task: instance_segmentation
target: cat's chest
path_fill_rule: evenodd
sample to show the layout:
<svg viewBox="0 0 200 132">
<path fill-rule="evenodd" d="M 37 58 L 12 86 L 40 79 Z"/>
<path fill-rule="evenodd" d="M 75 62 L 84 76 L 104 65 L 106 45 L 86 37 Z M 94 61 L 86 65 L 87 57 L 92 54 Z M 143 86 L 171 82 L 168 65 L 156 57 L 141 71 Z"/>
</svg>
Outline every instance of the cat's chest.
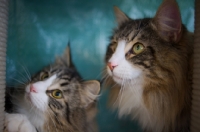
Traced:
<svg viewBox="0 0 200 132">
<path fill-rule="evenodd" d="M 32 113 L 28 115 L 29 117 L 29 119 L 33 125 L 37 128 L 38 131 L 43 131 L 43 127 L 45 126 L 43 126 L 45 122 L 44 118 L 45 120 L 44 114 L 39 113 L 41 114 L 36 113 L 38 114 L 35 113 L 35 115 L 33 111 Z"/>
<path fill-rule="evenodd" d="M 142 84 L 138 84 L 130 85 L 130 84 L 123 87 L 121 87 L 119 94 L 114 106 L 117 107 L 119 112 L 119 116 L 128 115 L 140 116 L 141 114 L 142 113 L 146 115 L 147 114 L 145 104 L 144 106 L 143 95 L 143 86 Z"/>
<path fill-rule="evenodd" d="M 30 109 L 31 108 L 29 105 L 29 108 L 26 104 L 26 107 L 21 108 L 23 109 L 18 109 L 18 111 L 22 114 L 26 115 L 26 116 L 34 127 L 37 128 L 38 131 L 43 131 L 43 126 L 45 122 L 45 116 L 44 116 L 45 114 L 34 110 L 34 108 Z"/>
</svg>

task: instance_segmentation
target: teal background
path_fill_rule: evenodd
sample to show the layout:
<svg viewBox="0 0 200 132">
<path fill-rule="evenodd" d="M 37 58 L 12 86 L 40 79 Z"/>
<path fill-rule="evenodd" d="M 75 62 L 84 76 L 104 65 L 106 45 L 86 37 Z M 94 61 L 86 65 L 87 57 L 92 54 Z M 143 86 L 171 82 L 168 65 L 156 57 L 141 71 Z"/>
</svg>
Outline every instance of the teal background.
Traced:
<svg viewBox="0 0 200 132">
<path fill-rule="evenodd" d="M 55 57 L 61 55 L 69 41 L 70 41 L 73 61 L 78 70 L 84 79 L 101 79 L 102 70 L 105 64 L 104 61 L 104 57 L 111 33 L 116 24 L 114 17 L 113 8 L 115 4 L 129 16 L 132 18 L 136 18 L 153 17 L 158 7 L 162 1 L 160 0 L 10 0 L 9 13 L 8 39 L 7 52 L 7 68 L 6 72 L 7 78 L 6 77 L 7 85 L 11 86 L 21 82 L 25 81 L 26 70 L 33 74 L 54 61 Z M 99 108 L 99 112 L 97 116 L 100 132 L 139 132 L 141 131 L 136 122 L 130 122 L 129 118 L 118 119 L 116 112 L 111 112 L 106 105 L 108 91 L 102 91 L 98 106 Z M 194 0 L 178 0 L 182 16 L 182 21 L 190 31 L 194 32 Z"/>
</svg>

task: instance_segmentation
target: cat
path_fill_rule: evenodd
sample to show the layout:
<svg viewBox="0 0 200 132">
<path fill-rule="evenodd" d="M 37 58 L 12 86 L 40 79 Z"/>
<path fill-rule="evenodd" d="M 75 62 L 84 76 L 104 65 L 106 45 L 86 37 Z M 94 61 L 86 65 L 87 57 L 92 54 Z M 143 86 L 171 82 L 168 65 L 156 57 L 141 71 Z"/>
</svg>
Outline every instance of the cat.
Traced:
<svg viewBox="0 0 200 132">
<path fill-rule="evenodd" d="M 13 131 L 24 132 L 89 132 L 97 132 L 97 126 L 95 120 L 95 116 L 97 112 L 96 100 L 97 100 L 100 89 L 100 84 L 97 80 L 83 81 L 71 61 L 70 52 L 68 46 L 64 55 L 56 60 L 52 65 L 46 67 L 35 76 L 25 85 L 23 89 L 14 89 L 14 92 L 11 93 L 11 102 L 14 104 L 12 110 L 9 110 L 10 108 L 6 111 L 11 111 L 11 113 L 6 113 L 5 126 L 6 126 L 4 131 L 13 132 Z"/>
<path fill-rule="evenodd" d="M 192 65 L 193 43 L 193 34 L 187 31 L 186 27 L 182 24 L 181 17 L 178 5 L 175 0 L 164 0 L 158 9 L 155 16 L 151 18 L 138 19 L 134 20 L 130 18 L 117 7 L 114 7 L 115 14 L 118 26 L 114 31 L 107 49 L 105 57 L 106 65 L 105 69 L 106 73 L 105 82 L 106 87 L 110 86 L 109 103 L 113 109 L 118 109 L 119 117 L 125 116 L 129 116 L 133 119 L 137 120 L 144 131 L 151 132 L 187 132 L 189 129 L 190 111 L 191 103 Z"/>
</svg>

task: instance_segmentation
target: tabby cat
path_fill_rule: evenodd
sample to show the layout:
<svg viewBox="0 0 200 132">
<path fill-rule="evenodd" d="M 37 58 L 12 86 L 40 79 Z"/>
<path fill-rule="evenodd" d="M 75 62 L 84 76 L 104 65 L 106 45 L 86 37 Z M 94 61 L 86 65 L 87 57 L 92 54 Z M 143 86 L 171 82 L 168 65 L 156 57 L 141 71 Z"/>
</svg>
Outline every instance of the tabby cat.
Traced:
<svg viewBox="0 0 200 132">
<path fill-rule="evenodd" d="M 86 132 L 96 132 L 97 130 L 95 121 L 95 117 L 97 110 L 96 106 L 96 101 L 100 88 L 99 82 L 94 80 L 90 81 L 84 81 L 83 82 L 70 60 L 69 53 L 69 49 L 68 47 L 64 55 L 56 60 L 55 63 L 45 68 L 40 73 L 33 77 L 29 83 L 21 90 L 17 89 L 12 95 L 11 102 L 14 104 L 12 113 L 6 113 L 6 124 L 5 131 L 14 132 L 12 131 L 23 132 Z"/>
<path fill-rule="evenodd" d="M 153 18 L 138 19 L 134 20 L 130 18 L 117 7 L 114 8 L 118 26 L 111 37 L 109 46 L 108 46 L 105 59 L 107 64 L 106 69 L 106 73 L 108 76 L 107 85 L 110 85 L 110 103 L 114 109 L 117 108 L 120 117 L 127 115 L 134 119 L 136 119 L 144 130 L 150 132 L 187 132 L 189 128 L 191 97 L 191 83 L 193 44 L 193 37 L 192 33 L 189 33 L 181 21 L 181 17 L 178 5 L 175 0 L 164 0 Z"/>
</svg>

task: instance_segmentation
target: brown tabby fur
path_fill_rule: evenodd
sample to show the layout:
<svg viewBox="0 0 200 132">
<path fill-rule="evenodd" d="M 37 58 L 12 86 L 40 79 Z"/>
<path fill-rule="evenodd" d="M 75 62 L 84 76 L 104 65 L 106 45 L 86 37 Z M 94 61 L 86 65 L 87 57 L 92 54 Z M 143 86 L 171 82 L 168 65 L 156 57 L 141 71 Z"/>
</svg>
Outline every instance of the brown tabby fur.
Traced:
<svg viewBox="0 0 200 132">
<path fill-rule="evenodd" d="M 48 78 L 56 74 L 57 75 L 56 79 L 51 86 L 54 86 L 53 89 L 48 89 L 44 92 L 48 95 L 48 102 L 47 107 L 44 112 L 39 109 L 31 103 L 27 101 L 25 89 L 26 86 L 23 86 L 22 89 L 17 89 L 13 94 L 12 103 L 15 103 L 13 108 L 12 113 L 19 113 L 25 115 L 38 132 L 97 132 L 98 130 L 95 118 L 97 111 L 96 101 L 98 94 L 100 90 L 100 86 L 99 82 L 94 80 L 90 81 L 83 81 L 76 70 L 71 61 L 69 48 L 68 47 L 65 53 L 62 57 L 57 58 L 56 62 L 40 71 L 36 76 L 34 76 L 28 84 L 37 82 L 42 81 L 41 76 L 48 73 Z M 62 93 L 63 97 L 60 99 L 53 98 L 50 92 L 56 89 L 59 89 Z M 37 101 L 42 103 L 42 97 L 40 96 Z M 4 132 L 8 132 L 6 126 Z M 37 122 L 41 122 L 44 124 L 37 124 Z"/>
<path fill-rule="evenodd" d="M 173 31 L 173 28 L 163 25 L 158 22 L 160 18 L 161 11 L 167 2 L 167 0 L 164 0 L 163 4 L 160 7 L 156 15 L 153 19 L 148 19 L 133 20 L 129 18 L 118 9 L 115 12 L 118 20 L 118 28 L 114 32 L 107 50 L 106 57 L 106 64 L 114 52 L 115 47 L 117 46 L 116 42 L 121 39 L 125 39 L 127 42 L 134 41 L 135 38 L 145 46 L 145 51 L 140 54 L 126 57 L 129 62 L 143 70 L 143 77 L 144 79 L 142 96 L 145 107 L 149 113 L 150 119 L 149 124 L 153 123 L 155 125 L 149 126 L 142 126 L 145 131 L 150 132 L 187 132 L 189 128 L 191 97 L 191 85 L 192 65 L 193 43 L 193 34 L 188 32 L 184 25 L 181 25 L 180 31 L 171 34 L 166 31 Z M 112 105 L 115 103 L 119 103 L 116 98 L 120 98 L 120 90 L 121 86 L 115 83 L 110 76 L 107 81 L 106 85 L 110 85 L 112 87 L 110 90 L 110 99 L 109 104 Z M 173 4 L 177 7 L 175 0 L 168 0 Z M 134 118 L 134 110 L 130 115 Z M 139 122 L 141 125 L 143 124 L 139 118 Z"/>
</svg>

